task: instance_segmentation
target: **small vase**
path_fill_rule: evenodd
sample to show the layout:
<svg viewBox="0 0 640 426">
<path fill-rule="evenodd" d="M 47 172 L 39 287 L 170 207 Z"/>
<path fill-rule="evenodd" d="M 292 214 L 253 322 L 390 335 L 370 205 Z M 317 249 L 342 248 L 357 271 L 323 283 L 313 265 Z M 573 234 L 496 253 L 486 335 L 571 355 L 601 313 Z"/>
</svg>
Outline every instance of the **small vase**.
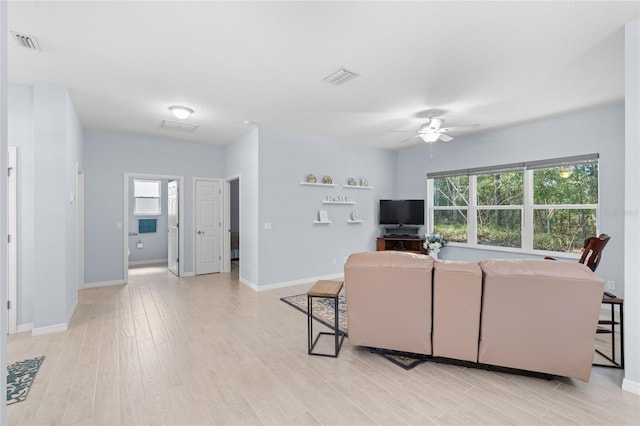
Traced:
<svg viewBox="0 0 640 426">
<path fill-rule="evenodd" d="M 438 255 L 439 249 L 438 251 L 434 250 L 430 250 L 429 252 L 429 256 L 433 257 L 432 258 L 437 260 L 438 259 Z"/>
</svg>

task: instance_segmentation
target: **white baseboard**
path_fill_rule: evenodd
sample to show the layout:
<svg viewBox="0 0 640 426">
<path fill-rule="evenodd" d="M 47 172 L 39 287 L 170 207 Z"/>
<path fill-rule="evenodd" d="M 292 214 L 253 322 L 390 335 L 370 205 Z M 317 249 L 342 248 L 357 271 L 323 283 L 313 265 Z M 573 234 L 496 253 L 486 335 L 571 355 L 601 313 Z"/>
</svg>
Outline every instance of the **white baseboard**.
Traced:
<svg viewBox="0 0 640 426">
<path fill-rule="evenodd" d="M 33 323 L 24 323 L 26 324 L 21 324 L 17 326 L 16 331 L 16 333 L 31 332 L 33 328 Z"/>
<path fill-rule="evenodd" d="M 162 258 L 164 259 L 153 259 L 147 260 L 129 261 L 128 264 L 130 266 L 144 265 L 159 264 L 167 264 L 167 258 Z"/>
<path fill-rule="evenodd" d="M 255 291 L 259 291 L 259 286 L 241 277 L 239 279 L 240 283 L 247 286 L 253 290 Z"/>
<path fill-rule="evenodd" d="M 68 330 L 69 325 L 74 314 L 78 304 L 78 300 L 76 296 L 73 307 L 70 310 L 67 316 L 66 321 L 66 327 Z"/>
<path fill-rule="evenodd" d="M 186 277 L 190 277 L 195 276 L 195 273 L 193 272 L 185 272 L 179 277 L 181 278 Z"/>
<path fill-rule="evenodd" d="M 319 280 L 328 280 L 343 279 L 344 275 L 343 273 L 336 273 L 338 274 L 333 274 L 321 276 L 311 277 L 295 280 L 265 285 L 257 285 L 246 280 L 240 277 L 240 282 L 245 285 L 246 285 L 255 291 L 261 292 L 275 289 L 289 287 L 304 284 L 311 284 Z"/>
<path fill-rule="evenodd" d="M 86 283 L 82 285 L 80 289 L 86 289 L 90 288 L 101 287 L 126 284 L 124 280 L 114 280 L 112 281 L 106 281 L 90 283 Z"/>
<path fill-rule="evenodd" d="M 638 395 L 640 395 L 640 383 L 638 382 L 632 381 L 628 379 L 623 379 L 622 388 L 622 390 Z"/>
<path fill-rule="evenodd" d="M 42 335 L 56 333 L 66 331 L 68 328 L 66 323 L 60 323 L 62 324 L 58 324 L 49 326 L 34 328 L 31 330 L 32 336 Z"/>
</svg>

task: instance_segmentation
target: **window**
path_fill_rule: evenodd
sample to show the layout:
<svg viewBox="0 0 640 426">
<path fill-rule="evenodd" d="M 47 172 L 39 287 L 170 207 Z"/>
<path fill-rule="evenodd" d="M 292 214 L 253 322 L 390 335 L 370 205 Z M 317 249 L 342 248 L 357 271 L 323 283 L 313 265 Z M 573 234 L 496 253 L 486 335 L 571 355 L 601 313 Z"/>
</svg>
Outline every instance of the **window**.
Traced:
<svg viewBox="0 0 640 426">
<path fill-rule="evenodd" d="M 475 247 L 489 246 L 512 250 L 535 250 L 570 253 L 580 253 L 584 239 L 597 233 L 598 196 L 598 155 L 588 155 L 569 158 L 432 174 L 428 174 L 430 230 L 440 233 L 450 242 L 466 244 Z"/>
<path fill-rule="evenodd" d="M 452 176 L 434 180 L 433 185 L 433 231 L 445 236 L 446 239 L 451 242 L 467 242 L 467 225 L 469 190 L 469 176 Z"/>
<path fill-rule="evenodd" d="M 556 167 L 533 170 L 533 248 L 539 250 L 580 253 L 583 246 L 584 239 L 596 234 L 596 230 L 598 198 L 598 164 L 594 163 L 578 164 L 565 167 Z"/>
<path fill-rule="evenodd" d="M 161 180 L 139 180 L 135 179 L 133 182 L 134 186 L 134 194 L 135 200 L 134 211 L 134 215 L 161 215 Z"/>
<path fill-rule="evenodd" d="M 522 248 L 522 218 L 524 199 L 524 172 L 520 170 L 508 172 L 498 172 L 476 176 L 477 206 L 476 210 L 477 230 L 477 244 L 482 245 Z"/>
</svg>

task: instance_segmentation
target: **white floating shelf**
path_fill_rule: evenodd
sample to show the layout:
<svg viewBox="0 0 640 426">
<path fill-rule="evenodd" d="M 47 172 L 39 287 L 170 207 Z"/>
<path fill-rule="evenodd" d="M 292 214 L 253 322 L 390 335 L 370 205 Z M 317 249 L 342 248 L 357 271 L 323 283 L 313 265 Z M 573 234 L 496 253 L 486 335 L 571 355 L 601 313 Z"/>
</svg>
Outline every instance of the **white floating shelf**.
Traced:
<svg viewBox="0 0 640 426">
<path fill-rule="evenodd" d="M 317 183 L 313 183 L 303 181 L 299 183 L 302 185 L 314 186 L 331 187 L 335 187 L 338 185 L 334 184 Z"/>
<path fill-rule="evenodd" d="M 314 220 L 313 223 L 316 224 L 330 224 L 334 222 L 330 221 L 322 221 Z"/>
<path fill-rule="evenodd" d="M 342 185 L 344 188 L 361 189 L 373 189 L 375 188 L 370 186 L 352 185 L 344 184 Z"/>
<path fill-rule="evenodd" d="M 352 220 L 350 219 L 346 222 L 351 223 L 362 223 L 365 221 L 363 220 Z"/>
<path fill-rule="evenodd" d="M 352 205 L 357 204 L 353 201 L 347 202 L 341 201 L 343 202 L 333 201 L 324 201 L 321 203 L 326 204 L 339 204 L 348 205 Z"/>
</svg>

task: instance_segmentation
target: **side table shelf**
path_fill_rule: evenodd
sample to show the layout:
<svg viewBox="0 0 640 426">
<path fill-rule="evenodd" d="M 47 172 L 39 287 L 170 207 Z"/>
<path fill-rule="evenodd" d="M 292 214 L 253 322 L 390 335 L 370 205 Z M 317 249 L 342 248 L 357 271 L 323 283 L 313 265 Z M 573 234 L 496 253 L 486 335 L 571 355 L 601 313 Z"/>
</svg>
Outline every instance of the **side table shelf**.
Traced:
<svg viewBox="0 0 640 426">
<path fill-rule="evenodd" d="M 599 320 L 596 334 L 611 334 L 611 355 L 610 357 L 602 352 L 598 349 L 595 349 L 596 352 L 607 360 L 613 364 L 592 363 L 595 366 L 624 369 L 624 299 L 615 297 L 603 296 L 602 304 L 610 305 L 611 316 L 610 319 L 604 320 Z M 619 362 L 617 361 L 616 352 L 616 328 L 619 324 L 620 349 L 619 347 Z M 616 321 L 615 316 L 615 306 L 618 306 L 619 317 L 619 321 Z"/>
</svg>

